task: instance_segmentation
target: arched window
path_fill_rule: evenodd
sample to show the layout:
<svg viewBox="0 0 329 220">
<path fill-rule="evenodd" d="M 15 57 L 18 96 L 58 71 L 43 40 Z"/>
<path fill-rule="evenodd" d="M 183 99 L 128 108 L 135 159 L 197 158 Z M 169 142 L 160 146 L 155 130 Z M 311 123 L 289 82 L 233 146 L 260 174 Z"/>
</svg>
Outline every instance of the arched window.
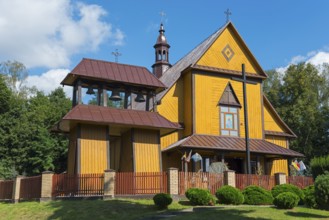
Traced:
<svg viewBox="0 0 329 220">
<path fill-rule="evenodd" d="M 166 51 L 164 49 L 163 51 L 163 60 L 167 60 L 166 55 Z"/>
</svg>

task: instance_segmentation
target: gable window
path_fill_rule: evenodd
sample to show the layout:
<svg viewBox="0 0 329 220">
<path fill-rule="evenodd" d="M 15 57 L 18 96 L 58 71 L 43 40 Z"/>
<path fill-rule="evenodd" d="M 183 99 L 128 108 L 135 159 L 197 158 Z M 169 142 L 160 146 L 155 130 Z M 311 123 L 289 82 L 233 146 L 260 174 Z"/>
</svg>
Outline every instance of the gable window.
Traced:
<svg viewBox="0 0 329 220">
<path fill-rule="evenodd" d="M 221 106 L 220 108 L 221 120 L 220 118 L 221 124 L 221 135 L 232 136 L 238 136 L 238 109 L 235 107 L 227 107 Z"/>
<path fill-rule="evenodd" d="M 235 94 L 233 89 L 230 83 L 228 83 L 218 103 L 220 111 L 220 134 L 226 136 L 239 136 L 239 120 L 238 113 L 241 106 L 237 97 Z"/>
</svg>

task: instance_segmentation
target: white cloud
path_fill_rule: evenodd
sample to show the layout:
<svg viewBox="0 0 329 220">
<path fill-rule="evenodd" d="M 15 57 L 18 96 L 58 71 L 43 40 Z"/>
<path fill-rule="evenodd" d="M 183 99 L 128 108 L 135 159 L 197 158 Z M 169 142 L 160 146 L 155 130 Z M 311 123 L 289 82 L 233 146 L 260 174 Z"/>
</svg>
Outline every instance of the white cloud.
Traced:
<svg viewBox="0 0 329 220">
<path fill-rule="evenodd" d="M 15 0 L 0 0 L 0 60 L 17 60 L 23 63 L 28 67 L 39 67 L 56 68 L 69 67 L 71 56 L 83 52 L 96 51 L 102 43 L 106 41 L 114 45 L 122 45 L 125 35 L 120 29 L 113 28 L 111 24 L 103 20 L 107 13 L 101 6 L 93 4 L 75 3 L 70 0 L 31 0 L 27 1 Z"/>
<path fill-rule="evenodd" d="M 33 75 L 28 77 L 26 81 L 26 86 L 31 87 L 35 86 L 38 90 L 45 92 L 45 94 L 49 94 L 52 91 L 60 86 L 61 86 L 60 83 L 70 71 L 71 70 L 65 69 L 52 69 L 40 75 Z M 72 94 L 72 87 L 68 86 L 65 86 L 64 89 L 65 92 L 67 97 L 71 98 Z"/>
<path fill-rule="evenodd" d="M 329 49 L 327 48 L 326 48 L 322 50 L 308 52 L 307 55 L 303 56 L 304 55 L 298 55 L 292 58 L 288 65 L 283 67 L 276 68 L 276 71 L 283 75 L 284 73 L 291 64 L 297 64 L 301 62 L 310 63 L 316 66 L 319 66 L 325 63 L 329 63 Z"/>
</svg>

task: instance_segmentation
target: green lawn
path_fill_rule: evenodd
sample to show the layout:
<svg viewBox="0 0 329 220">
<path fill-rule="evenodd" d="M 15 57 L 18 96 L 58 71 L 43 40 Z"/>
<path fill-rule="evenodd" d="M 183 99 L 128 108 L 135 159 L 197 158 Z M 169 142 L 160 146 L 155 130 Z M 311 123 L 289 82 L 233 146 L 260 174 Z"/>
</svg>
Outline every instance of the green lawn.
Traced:
<svg viewBox="0 0 329 220">
<path fill-rule="evenodd" d="M 98 219 L 150 219 L 154 216 L 163 214 L 180 212 L 177 216 L 169 219 L 189 219 L 187 220 L 199 219 L 257 219 L 329 219 L 329 212 L 320 210 L 315 210 L 302 207 L 298 207 L 291 210 L 281 210 L 271 207 L 248 207 L 244 206 L 236 207 L 219 205 L 211 208 L 203 207 L 194 207 L 192 212 L 181 212 L 179 210 L 191 208 L 188 202 L 175 202 L 169 206 L 168 212 L 156 210 L 152 200 L 128 200 L 118 199 L 109 201 L 97 200 L 85 200 L 55 201 L 42 203 L 36 202 L 24 202 L 17 204 L 10 204 L 0 203 L 0 219 L 80 219 L 78 220 L 87 219 L 95 220 Z"/>
</svg>

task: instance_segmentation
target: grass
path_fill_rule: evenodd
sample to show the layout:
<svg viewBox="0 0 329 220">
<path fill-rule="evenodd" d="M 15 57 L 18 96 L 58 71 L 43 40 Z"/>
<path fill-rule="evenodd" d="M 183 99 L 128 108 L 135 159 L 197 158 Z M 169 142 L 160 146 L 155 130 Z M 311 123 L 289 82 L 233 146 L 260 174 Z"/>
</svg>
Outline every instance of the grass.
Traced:
<svg viewBox="0 0 329 220">
<path fill-rule="evenodd" d="M 98 200 L 81 200 L 59 201 L 54 201 L 42 203 L 36 202 L 24 202 L 16 204 L 10 204 L 0 203 L 0 219 L 80 219 L 78 220 L 87 219 L 95 220 L 98 219 L 143 219 L 147 218 L 152 219 L 152 216 L 167 213 L 157 209 L 153 204 L 153 200 L 139 200 L 117 199 L 108 201 Z M 218 205 L 215 207 L 194 207 L 192 212 L 185 212 L 169 219 L 187 219 L 191 220 L 196 219 L 227 219 L 258 219 L 262 220 L 271 219 L 329 219 L 329 212 L 321 210 L 311 209 L 303 207 L 297 207 L 291 210 L 280 210 L 273 207 L 249 206 L 230 206 Z M 178 212 L 183 209 L 192 208 L 187 201 L 173 202 L 168 209 L 169 213 Z"/>
</svg>

